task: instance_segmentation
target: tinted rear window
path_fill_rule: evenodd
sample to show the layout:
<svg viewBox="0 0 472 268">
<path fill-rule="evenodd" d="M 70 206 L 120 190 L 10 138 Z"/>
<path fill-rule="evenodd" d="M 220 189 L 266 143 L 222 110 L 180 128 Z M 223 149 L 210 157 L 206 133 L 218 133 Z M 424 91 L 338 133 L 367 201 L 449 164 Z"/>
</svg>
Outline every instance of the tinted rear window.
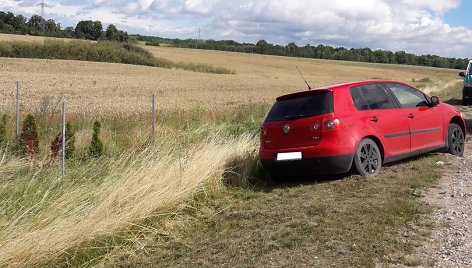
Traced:
<svg viewBox="0 0 472 268">
<path fill-rule="evenodd" d="M 270 122 L 290 120 L 320 115 L 333 112 L 333 92 L 322 92 L 311 95 L 305 96 L 288 99 L 277 101 L 272 108 L 266 118 L 265 122 Z"/>
</svg>

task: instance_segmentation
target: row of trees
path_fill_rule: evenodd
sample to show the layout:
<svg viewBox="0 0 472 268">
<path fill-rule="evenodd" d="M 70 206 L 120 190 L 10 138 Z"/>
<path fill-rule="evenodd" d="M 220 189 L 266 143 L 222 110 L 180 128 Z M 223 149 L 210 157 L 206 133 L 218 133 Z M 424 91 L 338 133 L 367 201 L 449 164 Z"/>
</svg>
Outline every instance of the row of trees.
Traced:
<svg viewBox="0 0 472 268">
<path fill-rule="evenodd" d="M 295 57 L 336 60 L 379 63 L 400 64 L 415 65 L 446 68 L 461 69 L 466 69 L 470 59 L 452 58 L 447 58 L 429 54 L 420 56 L 402 51 L 393 52 L 386 50 L 373 50 L 369 48 L 353 48 L 349 49 L 342 47 L 334 47 L 322 45 L 313 46 L 308 44 L 304 46 L 299 46 L 295 43 L 291 43 L 284 46 L 271 44 L 264 40 L 260 40 L 256 44 L 246 43 L 241 43 L 231 40 L 223 40 L 219 41 L 213 40 L 202 40 L 188 39 L 184 40 L 147 36 L 133 35 L 134 39 L 145 42 L 146 45 L 155 46 L 163 45 L 167 46 L 228 51 L 236 52 Z"/>
<path fill-rule="evenodd" d="M 43 36 L 65 38 L 74 38 L 92 40 L 107 40 L 111 41 L 128 42 L 129 37 L 127 32 L 119 30 L 111 23 L 104 32 L 102 24 L 100 21 L 85 20 L 87 21 L 79 21 L 75 28 L 73 27 L 67 27 L 62 30 L 60 23 L 56 23 L 53 19 L 46 20 L 40 16 L 34 15 L 28 19 L 22 15 L 14 15 L 13 13 L 0 11 L 0 33 L 22 34 L 26 34 L 38 36 Z"/>
<path fill-rule="evenodd" d="M 299 46 L 294 43 L 291 43 L 284 46 L 280 45 L 274 45 L 264 40 L 260 40 L 256 44 L 246 43 L 241 43 L 231 40 L 223 40 L 219 41 L 213 40 L 202 40 L 188 39 L 184 40 L 176 39 L 168 39 L 156 37 L 142 36 L 134 36 L 138 40 L 145 41 L 147 45 L 160 45 L 164 44 L 168 46 L 215 50 L 272 55 L 324 59 L 362 62 L 415 65 L 436 67 L 462 69 L 466 69 L 468 64 L 469 59 L 451 58 L 447 58 L 434 55 L 423 55 L 419 56 L 403 51 L 394 52 L 383 50 L 373 50 L 369 48 L 353 48 L 349 49 L 342 47 L 335 47 L 320 45 L 315 46 L 308 44 L 304 46 Z"/>
<path fill-rule="evenodd" d="M 159 37 L 132 35 L 133 39 L 146 42 L 147 45 L 160 45 L 164 44 L 169 46 L 250 53 L 285 56 L 364 62 L 379 63 L 402 64 L 461 69 L 466 69 L 469 59 L 447 58 L 434 55 L 423 55 L 419 56 L 403 51 L 394 52 L 383 50 L 373 50 L 369 48 L 354 48 L 334 47 L 322 45 L 313 46 L 309 44 L 302 46 L 291 43 L 284 46 L 271 44 L 264 40 L 260 40 L 256 44 L 246 43 L 241 43 L 231 40 L 202 40 L 188 39 L 184 40 L 178 39 L 168 39 Z M 124 42 L 130 41 L 130 37 L 127 32 L 119 30 L 111 23 L 104 32 L 102 22 L 89 20 L 79 21 L 76 27 L 67 27 L 63 30 L 58 22 L 57 25 L 54 20 L 46 20 L 35 14 L 28 20 L 22 15 L 15 16 L 13 13 L 0 11 L 0 32 L 7 33 L 25 34 L 58 37 L 75 38 L 93 40 L 106 40 Z"/>
</svg>

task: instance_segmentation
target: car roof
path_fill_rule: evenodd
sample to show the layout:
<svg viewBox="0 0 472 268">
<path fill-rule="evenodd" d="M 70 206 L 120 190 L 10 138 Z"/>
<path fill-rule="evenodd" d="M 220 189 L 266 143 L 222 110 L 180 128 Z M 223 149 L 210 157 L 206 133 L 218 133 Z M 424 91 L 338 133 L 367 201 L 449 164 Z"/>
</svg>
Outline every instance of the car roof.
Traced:
<svg viewBox="0 0 472 268">
<path fill-rule="evenodd" d="M 368 84 L 383 83 L 396 83 L 405 84 L 403 83 L 398 81 L 390 80 L 366 80 L 362 81 L 358 81 L 352 82 L 342 83 L 331 85 L 318 87 L 313 89 L 287 94 L 276 98 L 276 100 L 284 100 L 298 97 L 305 96 L 322 93 L 323 92 L 333 92 L 337 90 Z"/>
</svg>

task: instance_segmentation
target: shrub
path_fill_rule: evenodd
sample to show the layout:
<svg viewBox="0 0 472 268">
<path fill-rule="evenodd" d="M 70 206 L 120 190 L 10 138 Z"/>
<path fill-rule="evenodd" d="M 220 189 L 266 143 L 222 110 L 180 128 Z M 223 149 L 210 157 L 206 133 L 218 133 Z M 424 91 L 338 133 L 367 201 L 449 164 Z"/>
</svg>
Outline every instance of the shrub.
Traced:
<svg viewBox="0 0 472 268">
<path fill-rule="evenodd" d="M 99 136 L 101 128 L 101 124 L 97 121 L 95 121 L 93 127 L 93 132 L 91 144 L 89 148 L 89 154 L 94 157 L 99 157 L 102 155 L 103 151 L 103 144 L 101 140 L 100 141 Z"/>
<path fill-rule="evenodd" d="M 23 122 L 21 134 L 20 145 L 19 151 L 23 154 L 27 154 L 33 158 L 39 151 L 39 143 L 38 132 L 35 118 L 32 114 L 28 114 Z"/>
<path fill-rule="evenodd" d="M 65 132 L 66 140 L 65 151 L 65 155 L 66 159 L 68 159 L 72 158 L 75 150 L 75 132 L 72 126 L 68 121 L 66 124 Z M 61 132 L 56 135 L 55 139 L 51 142 L 51 154 L 52 158 L 54 158 L 58 155 L 62 148 L 62 132 Z"/>
<path fill-rule="evenodd" d="M 0 122 L 0 147 L 2 147 L 7 142 L 6 135 L 6 127 L 8 120 L 8 116 L 5 114 L 4 114 L 1 119 Z"/>
</svg>

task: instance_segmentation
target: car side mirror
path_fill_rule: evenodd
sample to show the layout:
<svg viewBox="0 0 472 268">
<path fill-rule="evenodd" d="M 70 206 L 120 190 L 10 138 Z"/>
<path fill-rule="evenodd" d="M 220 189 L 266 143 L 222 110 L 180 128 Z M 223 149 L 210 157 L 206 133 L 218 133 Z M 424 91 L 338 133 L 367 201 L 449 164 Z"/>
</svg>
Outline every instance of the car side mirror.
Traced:
<svg viewBox="0 0 472 268">
<path fill-rule="evenodd" d="M 431 99 L 431 103 L 433 106 L 437 106 L 440 102 L 440 101 L 439 97 L 435 96 L 432 96 Z"/>
<path fill-rule="evenodd" d="M 465 77 L 465 72 L 460 72 L 459 75 L 461 77 Z"/>
</svg>

